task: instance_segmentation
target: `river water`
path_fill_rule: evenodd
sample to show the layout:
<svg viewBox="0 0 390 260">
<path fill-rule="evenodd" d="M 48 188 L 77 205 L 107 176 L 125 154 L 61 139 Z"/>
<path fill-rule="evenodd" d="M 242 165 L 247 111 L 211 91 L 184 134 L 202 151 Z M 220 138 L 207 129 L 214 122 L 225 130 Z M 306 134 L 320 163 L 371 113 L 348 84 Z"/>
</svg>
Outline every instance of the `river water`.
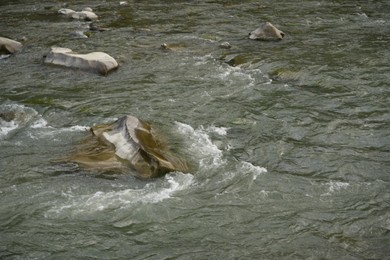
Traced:
<svg viewBox="0 0 390 260">
<path fill-rule="evenodd" d="M 389 137 L 390 57 L 390 2 L 386 0 L 368 1 L 249 1 L 127 1 L 127 5 L 120 5 L 119 0 L 58 2 L 45 0 L 0 0 L 0 35 L 14 39 L 25 38 L 23 51 L 0 61 L 0 112 L 13 111 L 17 117 L 10 123 L 0 119 L 0 258 L 5 259 L 390 259 L 390 141 Z M 89 126 L 112 121 L 128 113 L 156 125 L 165 133 L 173 148 L 192 163 L 191 174 L 176 172 L 151 181 L 144 181 L 131 176 L 86 169 L 74 164 L 60 161 L 88 135 Z M 76 70 L 44 65 L 42 58 L 52 46 L 67 47 L 79 53 L 103 51 L 114 57 L 121 66 L 116 71 L 106 76 Z M 99 17 L 97 25 L 111 29 L 103 32 L 89 32 L 89 39 L 76 39 L 70 34 L 87 28 L 89 23 L 65 19 L 55 12 L 65 6 L 77 11 L 90 6 Z M 247 34 L 258 27 L 262 21 L 269 21 L 287 34 L 281 42 L 250 41 Z M 233 48 L 223 49 L 218 46 L 226 40 Z M 164 43 L 173 50 L 158 48 Z"/>
</svg>

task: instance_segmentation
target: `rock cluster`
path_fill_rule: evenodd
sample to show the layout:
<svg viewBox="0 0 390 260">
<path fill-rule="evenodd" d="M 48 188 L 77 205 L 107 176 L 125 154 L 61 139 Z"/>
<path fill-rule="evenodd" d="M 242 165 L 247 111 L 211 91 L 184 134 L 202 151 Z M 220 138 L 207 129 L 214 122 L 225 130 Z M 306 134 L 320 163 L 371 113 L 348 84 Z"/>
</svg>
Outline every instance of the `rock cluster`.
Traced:
<svg viewBox="0 0 390 260">
<path fill-rule="evenodd" d="M 80 20 L 92 21 L 98 19 L 98 16 L 93 12 L 91 8 L 85 8 L 84 10 L 80 11 L 75 11 L 71 9 L 63 8 L 58 11 L 59 14 L 62 14 L 66 16 L 67 17 Z"/>
</svg>

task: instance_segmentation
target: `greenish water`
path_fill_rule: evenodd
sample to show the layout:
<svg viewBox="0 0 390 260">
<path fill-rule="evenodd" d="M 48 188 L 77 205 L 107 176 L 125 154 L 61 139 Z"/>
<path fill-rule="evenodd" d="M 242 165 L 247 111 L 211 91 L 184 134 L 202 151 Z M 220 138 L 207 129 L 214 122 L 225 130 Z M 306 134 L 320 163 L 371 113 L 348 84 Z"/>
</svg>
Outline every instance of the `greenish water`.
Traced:
<svg viewBox="0 0 390 260">
<path fill-rule="evenodd" d="M 91 33 L 89 39 L 74 39 L 70 33 L 86 29 L 89 23 L 65 19 L 56 13 L 64 4 L 51 1 L 20 1 L 0 0 L 0 36 L 16 39 L 26 38 L 23 51 L 0 62 L 0 111 L 15 111 L 18 118 L 11 122 L 0 121 L 0 258 L 9 259 L 390 259 L 390 141 L 389 137 L 390 31 L 390 2 L 384 1 L 128 1 L 128 5 L 120 6 L 118 1 L 67 1 L 67 7 L 76 10 L 91 6 L 99 17 L 97 24 L 111 30 Z M 74 164 L 57 162 L 88 135 L 89 126 L 111 121 L 128 113 L 153 123 L 166 133 L 174 148 L 195 165 L 192 174 L 174 173 L 152 181 L 141 181 L 129 175 L 116 175 L 84 169 Z M 120 63 L 119 69 L 105 77 L 86 72 L 44 65 L 42 58 L 52 46 L 70 48 L 79 53 L 105 51 Z M 270 21 L 287 35 L 281 42 L 250 41 L 246 36 L 264 20 Z M 171 51 L 159 49 L 162 42 L 178 47 Z M 233 47 L 229 49 L 219 48 L 219 44 L 227 40 Z M 231 67 L 227 62 L 233 59 L 240 65 Z"/>
</svg>

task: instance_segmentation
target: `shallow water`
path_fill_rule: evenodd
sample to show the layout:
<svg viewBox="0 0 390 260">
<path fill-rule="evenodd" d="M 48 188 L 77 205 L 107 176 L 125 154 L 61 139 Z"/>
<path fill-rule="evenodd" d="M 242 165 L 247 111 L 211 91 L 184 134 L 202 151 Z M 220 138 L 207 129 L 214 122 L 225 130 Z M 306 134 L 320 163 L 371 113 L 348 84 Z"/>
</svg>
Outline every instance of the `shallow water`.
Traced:
<svg viewBox="0 0 390 260">
<path fill-rule="evenodd" d="M 99 15 L 98 24 L 110 31 L 91 33 L 89 39 L 74 39 L 70 33 L 86 29 L 89 23 L 69 20 L 55 13 L 65 4 L 48 1 L 1 1 L 0 5 L 0 35 L 15 39 L 27 38 L 23 51 L 7 59 L 0 60 L 0 111 L 15 111 L 16 119 L 10 122 L 0 121 L 0 258 L 9 259 L 222 259 L 388 259 L 390 254 L 390 174 L 389 155 L 390 3 L 386 1 L 249 1 L 128 1 L 128 5 L 120 6 L 118 1 L 69 1 L 67 7 L 76 10 L 89 6 Z M 142 181 L 131 176 L 88 170 L 73 164 L 61 162 L 88 134 L 89 126 L 111 121 L 128 113 L 153 123 L 165 132 L 174 149 L 194 164 L 191 174 L 176 172 L 152 181 Z M 119 69 L 108 76 L 44 65 L 41 59 L 52 46 L 68 47 L 79 53 L 105 51 L 120 63 Z M 287 34 L 281 42 L 250 41 L 246 36 L 264 20 L 268 20 Z M 233 47 L 229 49 L 219 48 L 219 44 L 227 40 Z M 174 47 L 172 51 L 159 49 L 162 42 Z"/>
</svg>

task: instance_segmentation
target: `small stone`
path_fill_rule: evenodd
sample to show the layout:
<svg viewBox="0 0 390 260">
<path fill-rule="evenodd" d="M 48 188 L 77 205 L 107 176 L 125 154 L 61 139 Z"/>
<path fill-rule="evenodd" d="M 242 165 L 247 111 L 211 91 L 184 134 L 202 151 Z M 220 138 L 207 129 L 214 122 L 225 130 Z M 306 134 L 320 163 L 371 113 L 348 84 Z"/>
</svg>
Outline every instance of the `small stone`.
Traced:
<svg viewBox="0 0 390 260">
<path fill-rule="evenodd" d="M 282 40 L 285 35 L 282 31 L 279 30 L 269 22 L 266 22 L 262 24 L 261 23 L 260 27 L 250 33 L 249 34 L 249 39 L 256 40 L 263 40 L 267 41 L 278 40 Z"/>
<path fill-rule="evenodd" d="M 20 42 L 9 39 L 4 37 L 0 37 L 0 54 L 6 54 L 4 55 L 12 54 L 21 50 L 23 46 Z"/>
<path fill-rule="evenodd" d="M 221 48 L 226 49 L 230 49 L 232 47 L 230 43 L 228 42 L 223 42 L 218 46 Z"/>
<path fill-rule="evenodd" d="M 59 10 L 58 13 L 74 19 L 90 21 L 99 19 L 98 18 L 98 16 L 96 14 L 88 10 L 93 10 L 90 8 L 86 8 L 82 11 L 81 12 L 77 12 L 71 9 L 63 8 Z"/>
<path fill-rule="evenodd" d="M 89 37 L 83 33 L 85 32 L 81 31 L 76 31 L 71 34 L 74 38 L 84 39 Z"/>
</svg>

